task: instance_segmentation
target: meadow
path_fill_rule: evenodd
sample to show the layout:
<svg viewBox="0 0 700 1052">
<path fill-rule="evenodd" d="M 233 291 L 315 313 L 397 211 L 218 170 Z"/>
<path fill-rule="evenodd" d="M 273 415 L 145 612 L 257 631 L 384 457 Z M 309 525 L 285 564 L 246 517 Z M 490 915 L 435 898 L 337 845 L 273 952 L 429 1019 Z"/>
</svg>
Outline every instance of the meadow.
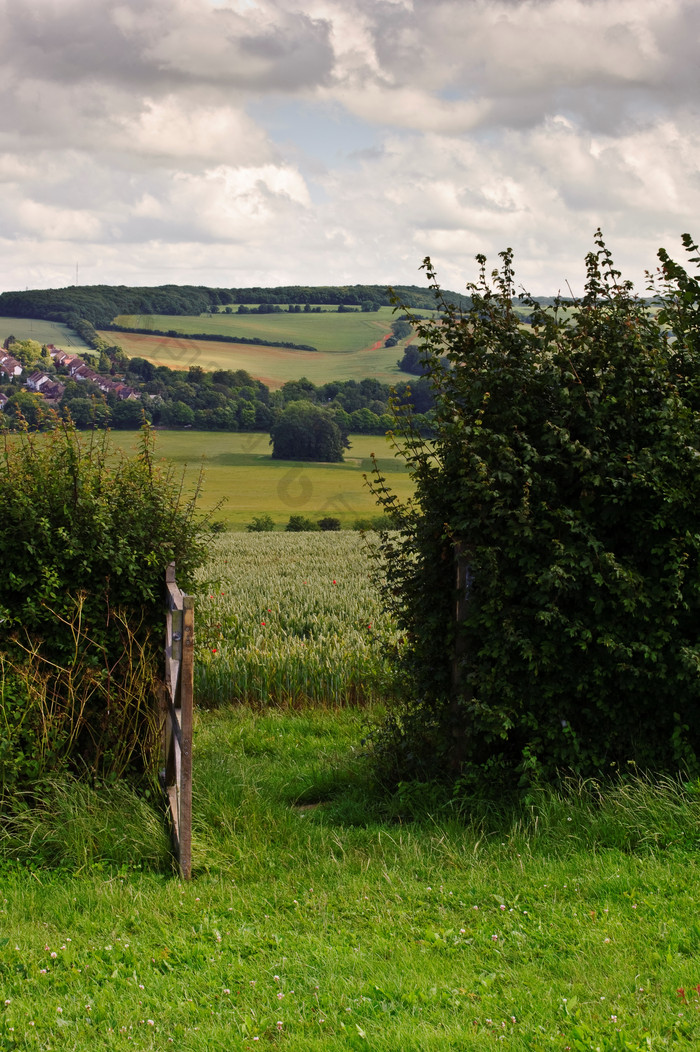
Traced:
<svg viewBox="0 0 700 1052">
<path fill-rule="evenodd" d="M 350 354 L 372 347 L 391 334 L 391 324 L 396 318 L 392 307 L 382 307 L 371 313 L 339 313 L 324 308 L 321 313 L 290 313 L 285 310 L 272 314 L 231 314 L 221 313 L 192 316 L 170 315 L 121 315 L 114 319 L 115 324 L 133 328 L 153 328 L 166 331 L 173 330 L 186 336 L 201 333 L 258 338 L 274 342 L 278 340 L 310 345 L 323 353 Z"/>
<path fill-rule="evenodd" d="M 201 469 L 204 473 L 200 507 L 229 528 L 241 530 L 256 516 L 269 513 L 278 528 L 283 528 L 291 515 L 304 515 L 313 519 L 329 516 L 338 517 L 344 526 L 351 527 L 357 519 L 376 515 L 379 510 L 362 476 L 371 471 L 371 454 L 375 453 L 383 473 L 400 497 L 407 498 L 413 492 L 413 485 L 403 461 L 395 457 L 388 439 L 380 436 L 351 435 L 351 446 L 340 465 L 272 460 L 269 434 L 263 433 L 172 431 L 156 432 L 156 454 L 184 475 L 186 488 L 193 490 Z M 138 445 L 138 432 L 112 432 L 113 443 L 131 454 Z"/>
<path fill-rule="evenodd" d="M 381 616 L 358 535 L 238 535 L 218 540 L 195 593 L 198 665 L 206 649 L 232 673 L 214 708 L 195 710 L 193 880 L 186 884 L 175 878 L 162 816 L 124 784 L 92 788 L 60 779 L 43 786 L 43 807 L 22 810 L 0 830 L 0 1050 L 179 1050 L 217 1052 L 267 1047 L 328 1052 L 466 1052 L 495 1046 L 519 1052 L 647 1052 L 697 1048 L 700 1040 L 700 963 L 697 906 L 700 787 L 669 779 L 656 783 L 640 778 L 609 788 L 572 781 L 558 790 L 533 790 L 521 801 L 461 804 L 432 784 L 384 788 L 369 763 L 367 736 L 381 718 L 389 698 L 350 705 L 310 696 L 302 707 L 283 694 L 243 705 L 235 650 L 274 652 L 297 639 L 337 635 L 347 664 L 358 647 L 376 668 L 392 639 L 392 627 Z M 364 617 L 371 615 L 379 634 L 373 657 L 364 648 Z M 202 697 L 214 682 L 206 672 L 197 684 Z"/>
<path fill-rule="evenodd" d="M 13 335 L 19 340 L 32 339 L 42 344 L 52 343 L 61 347 L 87 348 L 87 345 L 77 333 L 62 323 L 37 319 L 0 316 L 0 345 L 8 336 Z"/>
<path fill-rule="evenodd" d="M 118 343 L 129 357 L 141 357 L 157 365 L 163 365 L 173 369 L 184 370 L 197 365 L 206 371 L 242 369 L 274 390 L 304 375 L 316 385 L 333 381 L 356 380 L 371 376 L 385 383 L 405 381 L 411 377 L 398 368 L 397 361 L 402 357 L 403 345 L 386 348 L 380 338 L 375 345 L 359 348 L 353 352 L 338 353 L 321 351 L 313 352 L 280 347 L 248 345 L 204 340 L 103 331 L 99 334 L 111 344 Z"/>
</svg>

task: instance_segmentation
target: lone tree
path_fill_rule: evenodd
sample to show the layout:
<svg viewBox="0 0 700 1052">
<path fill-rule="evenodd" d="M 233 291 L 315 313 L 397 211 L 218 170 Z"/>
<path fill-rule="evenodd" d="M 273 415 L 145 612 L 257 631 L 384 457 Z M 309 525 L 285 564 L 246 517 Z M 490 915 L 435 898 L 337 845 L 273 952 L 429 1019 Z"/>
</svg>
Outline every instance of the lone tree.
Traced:
<svg viewBox="0 0 700 1052">
<path fill-rule="evenodd" d="M 544 309 L 525 295 L 533 325 L 524 327 L 513 307 L 514 281 L 511 250 L 501 253 L 501 268 L 489 275 L 482 255 L 478 280 L 468 288 L 473 303 L 464 313 L 444 300 L 429 259 L 424 262 L 443 320 L 418 322 L 426 368 L 435 393 L 435 440 L 425 443 L 404 414 L 400 421 L 400 445 L 416 485 L 416 502 L 402 507 L 376 472 L 372 488 L 401 529 L 382 541 L 388 568 L 386 595 L 406 635 L 416 698 L 392 716 L 377 740 L 386 771 L 396 778 L 441 776 L 468 787 L 555 778 L 563 769 L 596 776 L 622 770 L 631 762 L 649 770 L 697 770 L 700 753 L 700 531 L 697 526 L 700 503 L 700 283 L 662 253 L 660 313 L 632 295 L 598 232 L 595 251 L 588 254 L 584 299 Z M 698 250 L 685 235 L 685 245 L 698 263 Z"/>
<path fill-rule="evenodd" d="M 270 432 L 273 449 L 272 455 L 274 459 L 311 461 L 342 462 L 344 449 L 349 446 L 347 435 L 329 410 L 318 406 L 306 400 L 289 402 L 272 427 Z"/>
</svg>

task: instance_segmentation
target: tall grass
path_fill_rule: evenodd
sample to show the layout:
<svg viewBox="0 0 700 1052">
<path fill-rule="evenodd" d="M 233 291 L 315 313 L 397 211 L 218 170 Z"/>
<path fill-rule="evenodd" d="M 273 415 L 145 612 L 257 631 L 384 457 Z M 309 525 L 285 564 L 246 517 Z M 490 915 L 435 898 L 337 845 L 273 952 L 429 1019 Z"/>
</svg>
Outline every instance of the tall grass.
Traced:
<svg viewBox="0 0 700 1052">
<path fill-rule="evenodd" d="M 399 643 L 391 621 L 381 610 L 378 593 L 372 582 L 366 542 L 356 532 L 324 533 L 230 535 L 213 542 L 208 563 L 200 573 L 197 600 L 197 656 L 195 682 L 198 703 L 211 706 L 234 702 L 298 707 L 304 705 L 362 705 L 395 696 L 401 689 L 393 658 Z"/>
</svg>

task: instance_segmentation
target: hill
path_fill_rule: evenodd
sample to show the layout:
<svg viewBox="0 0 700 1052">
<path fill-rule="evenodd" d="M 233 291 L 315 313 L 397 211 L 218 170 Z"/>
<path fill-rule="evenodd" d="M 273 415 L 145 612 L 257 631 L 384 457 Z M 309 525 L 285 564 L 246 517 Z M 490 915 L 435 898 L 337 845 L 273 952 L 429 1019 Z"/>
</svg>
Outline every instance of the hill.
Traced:
<svg viewBox="0 0 700 1052">
<path fill-rule="evenodd" d="M 62 289 L 8 291 L 0 294 L 0 315 L 65 322 L 73 327 L 72 319 L 84 319 L 97 328 L 109 326 L 118 315 L 198 315 L 223 306 L 257 304 L 320 305 L 353 307 L 368 312 L 393 304 L 388 287 L 376 285 L 335 286 L 327 287 L 292 286 L 269 288 L 211 288 L 203 286 L 180 286 L 170 285 L 143 287 L 97 285 L 93 286 L 72 286 Z M 395 293 L 405 305 L 418 309 L 434 309 L 435 303 L 431 290 L 417 286 L 395 286 Z M 447 298 L 459 305 L 466 305 L 469 298 L 458 293 L 446 293 Z"/>
</svg>

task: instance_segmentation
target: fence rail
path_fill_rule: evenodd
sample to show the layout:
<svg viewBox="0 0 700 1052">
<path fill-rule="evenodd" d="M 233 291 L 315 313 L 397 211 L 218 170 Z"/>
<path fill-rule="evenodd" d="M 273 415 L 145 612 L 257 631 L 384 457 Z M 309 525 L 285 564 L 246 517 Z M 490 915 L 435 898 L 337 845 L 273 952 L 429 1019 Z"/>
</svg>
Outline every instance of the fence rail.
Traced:
<svg viewBox="0 0 700 1052">
<path fill-rule="evenodd" d="M 165 679 L 162 690 L 163 732 L 162 768 L 160 772 L 160 780 L 169 805 L 172 827 L 174 849 L 183 879 L 189 880 L 191 875 L 192 783 L 192 732 L 193 710 L 194 644 L 194 599 L 181 591 L 175 580 L 175 563 L 171 563 L 166 570 Z"/>
</svg>

